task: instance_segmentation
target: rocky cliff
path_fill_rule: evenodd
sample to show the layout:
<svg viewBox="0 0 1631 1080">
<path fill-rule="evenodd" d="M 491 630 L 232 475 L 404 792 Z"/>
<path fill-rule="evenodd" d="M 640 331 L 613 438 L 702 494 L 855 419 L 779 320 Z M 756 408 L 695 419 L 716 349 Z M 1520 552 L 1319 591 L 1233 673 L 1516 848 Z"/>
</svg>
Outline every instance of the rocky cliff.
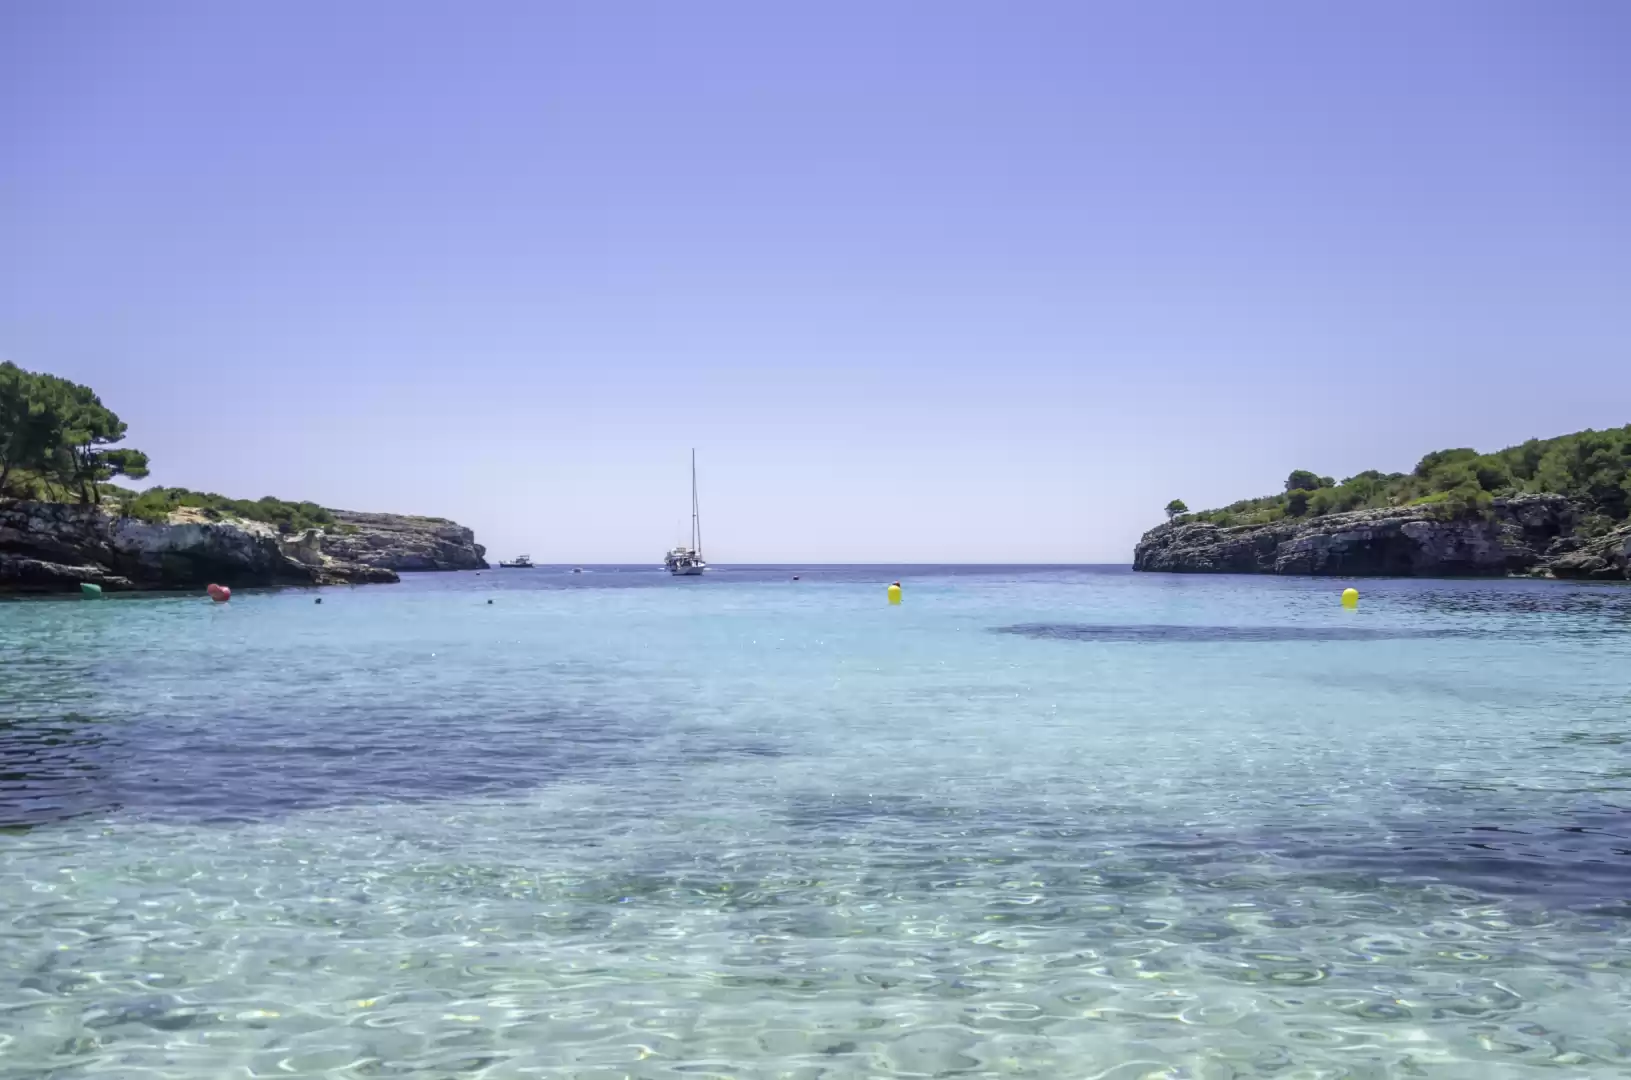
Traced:
<svg viewBox="0 0 1631 1080">
<path fill-rule="evenodd" d="M 324 531 L 321 548 L 325 554 L 340 560 L 376 568 L 407 572 L 486 569 L 485 548 L 476 543 L 473 531 L 446 519 L 332 510 L 339 527 Z"/>
<path fill-rule="evenodd" d="M 398 571 L 485 569 L 484 548 L 476 543 L 472 531 L 445 519 L 332 510 L 334 525 L 288 534 L 276 526 L 191 506 L 178 507 L 161 523 L 121 516 L 116 508 L 19 501 L 0 503 L 0 593 L 74 591 L 83 581 L 108 589 L 193 589 L 214 582 L 236 587 L 396 582 Z"/>
<path fill-rule="evenodd" d="M 341 583 L 385 583 L 398 581 L 397 571 L 485 569 L 484 550 L 469 529 L 440 518 L 334 511 L 335 525 L 288 535 L 272 525 L 181 507 L 159 524 L 120 515 L 113 508 L 33 502 L 0 502 L 0 592 L 74 591 L 84 581 L 110 590 L 200 588 L 211 581 L 234 587 L 323 585 Z"/>
<path fill-rule="evenodd" d="M 1535 494 L 1496 500 L 1488 515 L 1442 520 L 1427 507 L 1403 507 L 1355 511 L 1312 518 L 1285 518 L 1267 525 L 1224 527 L 1202 522 L 1173 522 L 1148 531 L 1135 547 L 1134 569 L 1144 571 L 1211 573 L 1259 573 L 1349 576 L 1489 576 L 1550 573 L 1559 577 L 1610 579 L 1631 577 L 1631 526 L 1592 540 L 1575 535 L 1581 514 L 1573 502 L 1564 496 Z"/>
<path fill-rule="evenodd" d="M 1631 579 L 1631 525 L 1627 525 L 1607 535 L 1579 542 L 1578 546 L 1552 561 L 1546 568 L 1553 576 L 1561 578 L 1605 580 Z"/>
<path fill-rule="evenodd" d="M 320 532 L 284 535 L 271 525 L 243 520 L 209 521 L 194 514 L 178 513 L 162 524 L 127 518 L 101 507 L 31 502 L 0 503 L 0 592 L 73 591 L 84 581 L 109 589 L 193 589 L 212 582 L 233 586 L 287 586 L 398 581 L 395 572 L 335 558 L 325 553 Z"/>
</svg>

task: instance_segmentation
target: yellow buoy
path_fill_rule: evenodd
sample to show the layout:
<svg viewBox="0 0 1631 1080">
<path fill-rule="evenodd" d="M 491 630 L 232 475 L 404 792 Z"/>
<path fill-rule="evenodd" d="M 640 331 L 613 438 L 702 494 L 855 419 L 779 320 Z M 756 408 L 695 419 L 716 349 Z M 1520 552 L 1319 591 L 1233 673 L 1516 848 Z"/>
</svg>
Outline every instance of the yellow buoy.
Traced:
<svg viewBox="0 0 1631 1080">
<path fill-rule="evenodd" d="M 900 604 L 902 599 L 902 592 L 900 583 L 896 582 L 889 585 L 887 589 L 887 593 L 888 603 L 894 605 Z"/>
<path fill-rule="evenodd" d="M 1349 587 L 1344 590 L 1341 597 L 1343 606 L 1351 608 L 1356 607 L 1359 599 L 1359 593 L 1355 588 Z"/>
</svg>

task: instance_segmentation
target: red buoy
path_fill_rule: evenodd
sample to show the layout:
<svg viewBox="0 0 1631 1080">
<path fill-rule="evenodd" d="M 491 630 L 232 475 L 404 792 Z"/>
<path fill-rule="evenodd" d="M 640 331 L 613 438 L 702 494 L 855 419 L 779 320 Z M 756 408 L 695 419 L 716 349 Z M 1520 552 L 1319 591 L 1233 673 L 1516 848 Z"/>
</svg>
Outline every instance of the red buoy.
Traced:
<svg viewBox="0 0 1631 1080">
<path fill-rule="evenodd" d="M 227 587 L 212 583 L 207 586 L 206 592 L 212 600 L 218 603 L 224 603 L 230 600 L 231 596 L 231 590 Z"/>
</svg>

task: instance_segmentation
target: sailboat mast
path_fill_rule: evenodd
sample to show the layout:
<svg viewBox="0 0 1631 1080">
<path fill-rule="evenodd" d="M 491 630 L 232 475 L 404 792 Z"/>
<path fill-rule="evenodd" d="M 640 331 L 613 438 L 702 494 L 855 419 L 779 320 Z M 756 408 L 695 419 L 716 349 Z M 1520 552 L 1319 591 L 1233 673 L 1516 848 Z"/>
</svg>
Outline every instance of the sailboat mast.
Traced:
<svg viewBox="0 0 1631 1080">
<path fill-rule="evenodd" d="M 692 545 L 693 551 L 699 555 L 701 554 L 700 524 L 699 506 L 697 490 L 695 452 L 693 447 L 692 454 L 692 486 L 693 508 L 693 530 Z"/>
</svg>

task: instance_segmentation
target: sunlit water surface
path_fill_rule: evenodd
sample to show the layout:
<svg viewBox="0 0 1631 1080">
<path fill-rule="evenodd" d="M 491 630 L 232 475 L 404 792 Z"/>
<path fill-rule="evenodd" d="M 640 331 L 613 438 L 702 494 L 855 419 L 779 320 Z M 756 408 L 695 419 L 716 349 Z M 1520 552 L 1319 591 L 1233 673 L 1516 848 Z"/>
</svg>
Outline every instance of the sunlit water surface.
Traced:
<svg viewBox="0 0 1631 1080">
<path fill-rule="evenodd" d="M 1340 582 L 1151 576 L 1092 569 L 722 571 L 700 581 L 605 568 L 423 576 L 389 587 L 240 596 L 221 607 L 191 597 L 0 603 L 0 1077 L 1141 1077 L 1226 1078 L 1627 1076 L 1631 1052 L 1631 589 L 1520 582 L 1367 582 L 1358 612 L 1339 608 Z M 882 585 L 898 576 L 907 602 L 886 607 Z"/>
</svg>

